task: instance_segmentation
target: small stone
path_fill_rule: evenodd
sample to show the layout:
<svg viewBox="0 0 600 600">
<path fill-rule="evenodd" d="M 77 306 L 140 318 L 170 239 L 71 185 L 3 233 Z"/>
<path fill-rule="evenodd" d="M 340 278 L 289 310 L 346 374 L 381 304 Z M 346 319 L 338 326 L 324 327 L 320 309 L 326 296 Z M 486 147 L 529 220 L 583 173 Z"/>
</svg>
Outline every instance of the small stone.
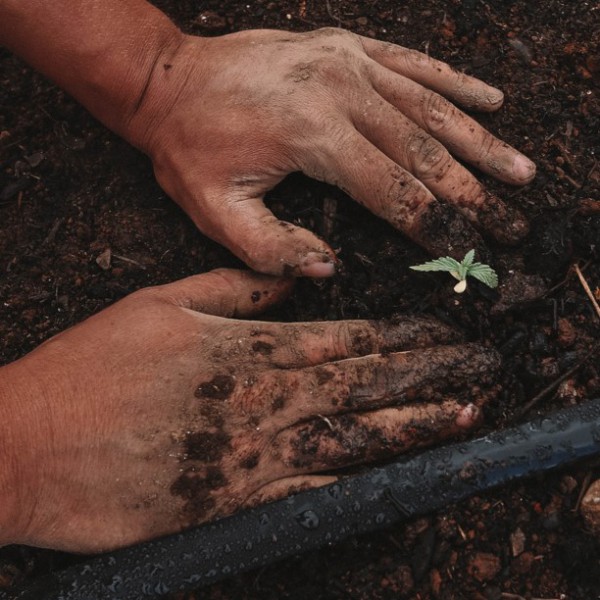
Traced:
<svg viewBox="0 0 600 600">
<path fill-rule="evenodd" d="M 112 253 L 110 248 L 106 248 L 96 259 L 96 262 L 101 269 L 106 271 L 110 269 Z"/>
<path fill-rule="evenodd" d="M 27 162 L 29 166 L 33 168 L 39 166 L 39 164 L 43 161 L 45 157 L 43 153 L 41 152 L 37 152 L 25 157 L 24 157 Z"/>
<path fill-rule="evenodd" d="M 560 485 L 560 489 L 562 493 L 567 495 L 570 494 L 577 488 L 578 484 L 577 480 L 573 476 L 565 475 L 561 480 Z"/>
<path fill-rule="evenodd" d="M 193 23 L 203 28 L 204 30 L 211 31 L 219 30 L 225 28 L 227 24 L 226 19 L 215 12 L 207 10 L 202 12 L 198 15 Z"/>
<path fill-rule="evenodd" d="M 600 536 L 600 480 L 596 480 L 588 489 L 583 498 L 580 509 L 587 526 L 594 535 Z"/>
<path fill-rule="evenodd" d="M 557 340 L 559 345 L 564 348 L 570 348 L 575 342 L 577 338 L 577 331 L 573 326 L 568 319 L 564 318 L 560 318 L 558 321 L 558 338 Z"/>
<path fill-rule="evenodd" d="M 361 26 L 365 26 L 368 25 L 368 18 L 363 16 L 356 19 L 356 23 Z"/>
<path fill-rule="evenodd" d="M 469 574 L 480 582 L 484 582 L 492 580 L 499 572 L 501 568 L 501 561 L 495 554 L 479 552 L 472 556 L 469 560 L 467 570 Z"/>
<path fill-rule="evenodd" d="M 519 556 L 523 552 L 525 548 L 526 536 L 520 528 L 518 528 L 510 535 L 511 550 L 513 557 Z"/>
<path fill-rule="evenodd" d="M 579 399 L 581 395 L 575 383 L 574 379 L 568 379 L 560 383 L 558 387 L 556 396 L 563 402 L 571 404 L 575 404 Z"/>
<path fill-rule="evenodd" d="M 533 553 L 529 552 L 525 552 L 515 559 L 513 561 L 511 565 L 511 570 L 514 574 L 518 574 L 523 575 L 528 573 L 531 569 L 535 561 L 535 557 Z"/>
<path fill-rule="evenodd" d="M 442 582 L 442 578 L 440 573 L 438 569 L 433 569 L 430 573 L 430 581 L 432 592 L 435 598 L 439 598 L 440 596 Z"/>
</svg>

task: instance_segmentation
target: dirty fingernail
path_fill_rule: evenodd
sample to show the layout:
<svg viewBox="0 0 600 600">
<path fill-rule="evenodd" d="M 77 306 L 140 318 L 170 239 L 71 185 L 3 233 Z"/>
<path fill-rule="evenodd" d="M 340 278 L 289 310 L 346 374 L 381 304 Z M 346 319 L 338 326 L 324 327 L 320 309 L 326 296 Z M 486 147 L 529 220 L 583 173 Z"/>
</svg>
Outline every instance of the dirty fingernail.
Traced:
<svg viewBox="0 0 600 600">
<path fill-rule="evenodd" d="M 503 104 L 504 99 L 504 95 L 502 91 L 496 88 L 490 87 L 490 88 L 487 94 L 487 99 L 490 105 L 494 106 Z"/>
<path fill-rule="evenodd" d="M 532 180 L 535 175 L 536 171 L 536 167 L 534 163 L 526 157 L 520 154 L 515 157 L 512 167 L 513 174 L 516 178 L 524 182 L 528 182 Z"/>
<path fill-rule="evenodd" d="M 330 256 L 326 254 L 314 252 L 310 252 L 305 257 L 299 266 L 301 274 L 305 276 L 319 278 L 332 277 L 335 273 L 335 266 Z"/>
<path fill-rule="evenodd" d="M 456 418 L 456 423 L 459 427 L 466 428 L 472 427 L 473 425 L 477 423 L 480 417 L 480 410 L 473 404 L 469 404 L 460 409 Z"/>
</svg>

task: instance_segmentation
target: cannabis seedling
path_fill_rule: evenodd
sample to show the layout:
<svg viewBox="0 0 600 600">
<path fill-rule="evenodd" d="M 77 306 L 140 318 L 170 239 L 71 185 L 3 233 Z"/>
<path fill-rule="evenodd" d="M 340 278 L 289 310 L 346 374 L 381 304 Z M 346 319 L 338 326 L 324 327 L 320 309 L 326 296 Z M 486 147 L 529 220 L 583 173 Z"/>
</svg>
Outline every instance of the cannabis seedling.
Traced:
<svg viewBox="0 0 600 600">
<path fill-rule="evenodd" d="M 489 287 L 495 289 L 498 285 L 498 278 L 496 272 L 488 265 L 474 261 L 475 250 L 471 249 L 465 256 L 461 262 L 447 256 L 430 261 L 420 265 L 412 266 L 410 268 L 417 271 L 440 271 L 449 272 L 458 282 L 454 287 L 454 291 L 458 293 L 463 293 L 466 289 L 468 276 L 474 277 Z"/>
</svg>

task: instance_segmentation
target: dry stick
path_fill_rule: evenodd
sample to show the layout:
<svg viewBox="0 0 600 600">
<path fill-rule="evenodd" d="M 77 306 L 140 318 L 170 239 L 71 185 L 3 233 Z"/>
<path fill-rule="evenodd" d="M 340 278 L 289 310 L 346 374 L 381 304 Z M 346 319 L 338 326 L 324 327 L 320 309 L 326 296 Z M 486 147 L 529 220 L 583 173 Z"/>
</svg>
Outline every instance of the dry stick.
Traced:
<svg viewBox="0 0 600 600">
<path fill-rule="evenodd" d="M 517 594 L 505 592 L 501 593 L 501 598 L 507 600 L 526 600 L 526 598 L 525 597 L 518 594 Z M 560 600 L 557 598 L 531 598 L 531 600 Z"/>
<path fill-rule="evenodd" d="M 574 269 L 581 283 L 593 306 L 595 310 L 598 317 L 600 318 L 600 307 L 593 294 L 586 280 L 577 263 L 574 264 Z"/>
<path fill-rule="evenodd" d="M 519 413 L 519 417 L 523 416 L 558 386 L 562 382 L 572 375 L 586 363 L 591 357 L 595 355 L 600 348 L 600 344 L 596 344 L 592 349 L 582 360 L 551 383 L 535 396 L 526 404 L 523 407 Z"/>
<path fill-rule="evenodd" d="M 578 512 L 583 498 L 588 489 L 591 482 L 592 476 L 592 471 L 588 471 L 586 474 L 581 486 L 580 492 L 577 499 L 575 507 L 571 511 L 575 513 Z"/>
</svg>

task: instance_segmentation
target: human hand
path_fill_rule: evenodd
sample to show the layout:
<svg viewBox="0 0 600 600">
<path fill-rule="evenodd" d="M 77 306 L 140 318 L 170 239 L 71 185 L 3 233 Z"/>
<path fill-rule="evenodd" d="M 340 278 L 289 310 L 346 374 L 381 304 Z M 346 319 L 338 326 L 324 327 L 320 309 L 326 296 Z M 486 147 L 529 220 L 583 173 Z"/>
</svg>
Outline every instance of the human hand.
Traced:
<svg viewBox="0 0 600 600">
<path fill-rule="evenodd" d="M 151 155 L 158 181 L 169 195 L 181 205 L 205 234 L 225 245 L 255 270 L 267 273 L 325 277 L 334 273 L 335 255 L 325 242 L 306 230 L 278 220 L 263 204 L 263 195 L 291 172 L 298 171 L 335 185 L 434 254 L 461 257 L 473 247 L 484 256 L 478 229 L 507 244 L 518 242 L 529 229 L 523 217 L 486 190 L 455 156 L 504 182 L 521 185 L 532 180 L 536 168 L 529 159 L 496 138 L 443 97 L 467 108 L 482 111 L 496 111 L 503 103 L 502 92 L 421 53 L 363 37 L 338 29 L 324 29 L 302 34 L 265 30 L 246 31 L 211 39 L 185 36 L 158 58 L 136 115 L 132 118 L 124 135 Z"/>
<path fill-rule="evenodd" d="M 499 361 L 495 351 L 472 344 L 437 346 L 461 341 L 456 333 L 428 319 L 407 319 L 395 325 L 356 321 L 285 324 L 224 318 L 253 315 L 288 295 L 291 281 L 235 271 L 221 270 L 135 293 L 79 325 L 55 337 L 24 358 L 0 369 L 0 439 L 4 464 L 0 472 L 3 505 L 0 541 L 84 552 L 104 551 L 172 532 L 305 488 L 327 484 L 335 479 L 332 469 L 382 458 L 465 431 L 479 423 L 480 406 L 494 390 L 483 391 L 497 376 Z"/>
</svg>

